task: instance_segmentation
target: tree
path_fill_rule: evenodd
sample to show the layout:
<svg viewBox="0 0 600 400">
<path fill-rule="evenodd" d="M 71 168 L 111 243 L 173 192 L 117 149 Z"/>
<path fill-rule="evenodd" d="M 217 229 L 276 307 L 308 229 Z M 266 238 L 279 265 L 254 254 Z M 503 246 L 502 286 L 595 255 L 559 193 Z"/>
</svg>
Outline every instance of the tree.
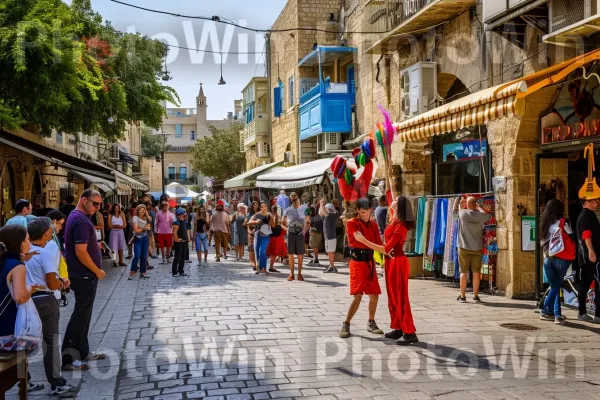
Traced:
<svg viewBox="0 0 600 400">
<path fill-rule="evenodd" d="M 92 10 L 90 0 L 73 0 L 70 6 L 59 0 L 3 0 L 0 4 L 0 122 L 4 127 L 15 128 L 24 122 L 38 126 L 41 135 L 48 136 L 55 130 L 69 134 L 101 135 L 113 142 L 122 138 L 127 122 L 139 121 L 158 130 L 165 112 L 160 103 L 167 101 L 177 104 L 179 100 L 174 89 L 160 84 L 162 61 L 168 49 L 164 44 L 139 35 L 118 33 L 107 23 L 103 24 L 101 16 Z"/>
<path fill-rule="evenodd" d="M 143 126 L 141 132 L 141 142 L 142 156 L 144 157 L 153 158 L 161 155 L 163 151 L 168 151 L 171 146 L 167 144 L 164 135 L 154 134 L 152 128 L 147 126 Z"/>
<path fill-rule="evenodd" d="M 191 161 L 193 170 L 206 176 L 215 178 L 220 181 L 224 181 L 241 173 L 245 167 L 245 153 L 240 152 L 240 135 L 239 133 L 243 126 L 239 123 L 234 123 L 226 129 L 218 129 L 213 126 L 208 126 L 212 134 L 198 141 L 191 149 L 192 159 Z"/>
</svg>

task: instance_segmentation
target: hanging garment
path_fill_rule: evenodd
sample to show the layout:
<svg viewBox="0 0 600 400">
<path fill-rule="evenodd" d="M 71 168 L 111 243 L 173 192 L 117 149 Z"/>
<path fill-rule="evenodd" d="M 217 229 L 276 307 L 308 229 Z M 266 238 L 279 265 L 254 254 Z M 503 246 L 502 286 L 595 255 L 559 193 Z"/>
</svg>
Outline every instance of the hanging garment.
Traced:
<svg viewBox="0 0 600 400">
<path fill-rule="evenodd" d="M 432 203 L 431 216 L 429 226 L 430 226 L 429 231 L 427 251 L 427 255 L 432 256 L 434 253 L 435 238 L 437 227 L 438 219 L 437 215 L 439 199 L 434 199 Z"/>
<path fill-rule="evenodd" d="M 498 251 L 496 222 L 495 213 L 495 195 L 488 195 L 481 199 L 482 207 L 490 216 L 489 221 L 485 224 L 484 228 L 482 250 L 482 274 L 491 276 L 491 281 L 495 280 L 496 259 Z"/>
<path fill-rule="evenodd" d="M 449 199 L 449 203 L 447 223 L 446 238 L 444 252 L 444 259 L 443 263 L 442 274 L 451 278 L 454 274 L 454 269 L 452 256 L 453 248 L 453 238 L 456 233 L 455 228 L 454 222 L 458 217 L 457 207 L 459 203 L 459 198 L 455 198 L 453 199 Z"/>
<path fill-rule="evenodd" d="M 404 254 L 414 254 L 416 247 L 416 233 L 415 229 L 411 229 L 407 234 L 405 242 L 403 248 Z M 413 217 L 414 215 L 416 219 L 418 204 L 419 199 L 415 197 L 407 198 L 413 212 Z"/>
<path fill-rule="evenodd" d="M 447 218 L 448 218 L 448 198 L 441 198 L 443 199 L 438 199 L 437 204 L 436 219 L 437 219 L 435 232 L 433 253 L 436 254 L 443 255 L 445 247 L 446 236 L 448 224 Z"/>
<path fill-rule="evenodd" d="M 424 239 L 423 241 L 424 234 L 424 230 L 426 203 L 426 197 L 419 197 L 417 203 L 418 203 L 416 215 L 416 230 L 415 237 L 416 235 L 415 246 L 415 254 L 423 254 L 424 250 Z"/>
<path fill-rule="evenodd" d="M 431 272 L 432 270 L 432 257 L 427 253 L 428 245 L 428 241 L 431 229 L 431 225 L 430 222 L 433 210 L 434 199 L 427 199 L 426 201 L 423 234 L 423 260 L 424 270 Z"/>
</svg>

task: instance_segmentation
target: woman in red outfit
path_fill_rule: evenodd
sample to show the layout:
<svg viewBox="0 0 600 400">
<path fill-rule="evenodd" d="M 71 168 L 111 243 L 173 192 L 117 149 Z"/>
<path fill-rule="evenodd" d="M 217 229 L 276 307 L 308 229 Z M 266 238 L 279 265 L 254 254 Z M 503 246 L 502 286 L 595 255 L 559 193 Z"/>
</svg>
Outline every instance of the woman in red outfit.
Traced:
<svg viewBox="0 0 600 400">
<path fill-rule="evenodd" d="M 373 243 L 383 252 L 381 239 L 376 222 L 371 220 L 371 205 L 368 199 L 364 198 L 357 201 L 358 216 L 348 221 L 346 226 L 348 242 L 351 254 L 349 263 L 350 281 L 350 293 L 353 299 L 348 311 L 346 319 L 339 334 L 341 338 L 348 338 L 350 334 L 350 322 L 358 310 L 363 295 L 369 295 L 369 320 L 367 326 L 367 331 L 376 334 L 384 334 L 375 322 L 375 315 L 379 296 L 381 292 L 374 259 L 374 252 L 365 243 Z"/>
<path fill-rule="evenodd" d="M 270 265 L 269 272 L 280 272 L 273 267 L 277 258 L 288 258 L 288 252 L 285 237 L 287 228 L 281 224 L 281 218 L 278 213 L 278 207 L 276 204 L 271 206 L 271 212 L 275 220 L 275 225 L 272 230 L 272 234 L 267 247 L 267 257 L 270 257 Z"/>
</svg>

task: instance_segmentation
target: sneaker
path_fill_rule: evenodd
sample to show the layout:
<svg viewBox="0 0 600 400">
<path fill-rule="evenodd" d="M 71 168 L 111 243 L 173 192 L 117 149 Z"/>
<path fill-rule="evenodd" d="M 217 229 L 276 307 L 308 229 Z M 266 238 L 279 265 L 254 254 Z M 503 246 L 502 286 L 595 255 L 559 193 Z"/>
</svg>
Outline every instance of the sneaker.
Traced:
<svg viewBox="0 0 600 400">
<path fill-rule="evenodd" d="M 260 274 L 260 270 L 255 270 L 255 274 L 257 275 Z"/>
<path fill-rule="evenodd" d="M 396 344 L 403 346 L 413 344 L 418 342 L 418 338 L 416 334 L 414 333 L 409 335 L 407 334 L 403 335 L 401 339 L 396 341 Z"/>
<path fill-rule="evenodd" d="M 149 256 L 153 259 L 157 259 L 159 257 L 155 255 L 151 255 L 153 256 Z"/>
<path fill-rule="evenodd" d="M 167 260 L 163 258 L 159 263 L 160 264 L 166 264 L 167 262 Z"/>
<path fill-rule="evenodd" d="M 193 262 L 190 260 L 186 260 L 185 262 L 186 264 L 190 264 Z"/>
<path fill-rule="evenodd" d="M 320 262 L 317 260 L 315 261 L 314 261 L 310 264 L 317 266 L 321 266 Z"/>
<path fill-rule="evenodd" d="M 149 270 L 153 270 L 155 267 L 150 265 L 146 268 Z"/>
<path fill-rule="evenodd" d="M 271 268 L 270 267 L 269 272 L 277 273 L 281 272 L 280 271 L 274 268 Z"/>
<path fill-rule="evenodd" d="M 44 389 L 44 384 L 40 383 L 28 382 L 27 391 L 28 393 L 38 391 Z"/>
<path fill-rule="evenodd" d="M 322 272 L 327 273 L 333 273 L 338 271 L 335 268 L 329 267 L 327 268 Z"/>
<path fill-rule="evenodd" d="M 543 312 L 541 312 L 540 315 L 540 320 L 549 321 L 554 321 L 554 316 Z"/>
<path fill-rule="evenodd" d="M 67 384 L 60 386 L 51 386 L 50 393 L 50 395 L 60 395 L 65 394 L 74 390 L 75 388 L 74 386 Z"/>
<path fill-rule="evenodd" d="M 172 274 L 173 277 L 177 277 L 180 275 L 178 274 Z"/>
<path fill-rule="evenodd" d="M 460 294 L 457 298 L 457 302 L 458 301 L 461 303 L 467 303 L 466 297 L 461 297 Z"/>
<path fill-rule="evenodd" d="M 203 264 L 204 267 L 208 267 L 209 265 L 207 261 L 206 260 Z"/>
<path fill-rule="evenodd" d="M 197 266 L 200 267 L 202 267 L 204 265 L 200 262 L 198 262 Z"/>
<path fill-rule="evenodd" d="M 367 327 L 367 331 L 374 334 L 384 334 L 384 332 L 379 328 L 374 320 L 373 321 L 369 321 Z"/>
<path fill-rule="evenodd" d="M 403 337 L 403 332 L 400 330 L 392 330 L 391 332 L 385 333 L 385 335 L 384 336 L 389 339 L 395 339 L 395 340 L 399 339 Z"/>
<path fill-rule="evenodd" d="M 477 304 L 481 304 L 482 302 L 480 298 L 478 297 L 480 296 L 474 296 L 473 298 L 473 302 Z"/>
<path fill-rule="evenodd" d="M 169 258 L 171 257 L 167 258 L 167 264 L 171 264 L 171 259 Z"/>
<path fill-rule="evenodd" d="M 554 323 L 557 325 L 565 325 L 566 323 L 566 318 L 565 318 L 562 316 L 557 316 L 556 318 L 555 316 Z"/>
<path fill-rule="evenodd" d="M 190 275 L 185 273 L 184 273 L 180 273 L 179 276 L 182 277 L 186 277 Z"/>
<path fill-rule="evenodd" d="M 584 315 L 578 315 L 578 320 L 586 322 L 592 322 L 593 320 L 593 318 L 586 314 L 582 314 Z"/>
<path fill-rule="evenodd" d="M 339 333 L 339 337 L 342 338 L 346 338 L 350 337 L 351 333 L 350 332 L 350 324 L 346 322 L 344 322 L 341 330 Z"/>
<path fill-rule="evenodd" d="M 217 257 L 215 260 L 215 262 L 220 262 L 220 258 Z"/>
<path fill-rule="evenodd" d="M 129 255 L 124 258 L 128 259 L 132 259 L 134 257 L 131 255 Z"/>
</svg>

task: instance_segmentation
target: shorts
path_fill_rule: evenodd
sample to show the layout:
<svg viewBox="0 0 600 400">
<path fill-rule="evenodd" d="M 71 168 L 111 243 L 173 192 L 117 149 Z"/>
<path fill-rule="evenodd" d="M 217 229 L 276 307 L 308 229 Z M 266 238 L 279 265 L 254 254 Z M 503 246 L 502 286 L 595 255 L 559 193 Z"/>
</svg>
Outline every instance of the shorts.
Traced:
<svg viewBox="0 0 600 400">
<path fill-rule="evenodd" d="M 313 232 L 310 241 L 310 247 L 313 249 L 315 249 L 315 247 L 318 251 L 323 240 L 323 233 L 317 232 Z"/>
<path fill-rule="evenodd" d="M 288 255 L 304 255 L 305 247 L 305 235 L 300 234 L 288 233 L 287 243 L 288 251 Z"/>
<path fill-rule="evenodd" d="M 476 251 L 468 250 L 459 248 L 458 251 L 459 264 L 461 273 L 469 273 L 470 269 L 474 273 L 481 273 L 482 257 L 482 250 Z"/>
<path fill-rule="evenodd" d="M 326 239 L 325 242 L 325 252 L 328 253 L 336 252 L 337 243 L 337 239 Z"/>
<path fill-rule="evenodd" d="M 208 252 L 208 237 L 207 233 L 196 233 L 195 236 L 195 244 L 196 250 L 197 252 L 204 251 Z"/>
<path fill-rule="evenodd" d="M 369 263 L 350 260 L 349 263 L 350 287 L 350 295 L 362 294 L 371 295 L 379 295 L 381 292 L 377 274 L 373 272 L 371 268 L 376 268 L 374 264 L 369 265 Z"/>
<path fill-rule="evenodd" d="M 163 234 L 159 233 L 158 235 L 157 233 L 157 244 L 158 248 L 172 247 L 173 243 L 173 235 L 171 234 Z"/>
</svg>

